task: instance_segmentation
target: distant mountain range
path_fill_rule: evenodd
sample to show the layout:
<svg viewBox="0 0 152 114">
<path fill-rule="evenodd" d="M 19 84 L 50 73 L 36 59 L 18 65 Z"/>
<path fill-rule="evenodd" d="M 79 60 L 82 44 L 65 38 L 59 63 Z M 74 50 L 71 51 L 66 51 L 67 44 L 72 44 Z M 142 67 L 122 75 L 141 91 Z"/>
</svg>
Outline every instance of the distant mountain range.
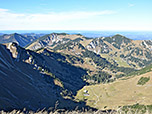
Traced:
<svg viewBox="0 0 152 114">
<path fill-rule="evenodd" d="M 20 34 L 33 34 L 44 35 L 52 33 L 61 33 L 76 34 L 80 33 L 81 34 L 86 37 L 95 38 L 101 37 L 105 37 L 114 36 L 116 34 L 120 34 L 134 40 L 152 40 L 151 35 L 152 37 L 152 31 L 90 31 L 74 30 L 13 30 L 15 31 L 11 30 L 13 31 L 9 30 L 5 30 L 7 31 L 0 31 L 0 35 L 5 34 L 11 34 L 16 32 Z"/>
<path fill-rule="evenodd" d="M 87 38 L 80 34 L 71 35 L 67 34 L 51 34 L 38 38 L 40 39 L 35 40 L 25 47 L 28 49 L 35 50 L 42 48 L 50 48 L 56 51 L 61 51 L 65 53 L 70 53 L 66 51 L 71 51 L 75 56 L 79 56 L 79 58 L 82 50 L 79 47 L 79 51 L 75 52 L 78 49 L 73 49 L 76 48 L 78 46 L 88 50 L 97 54 L 104 58 L 109 59 L 109 61 L 114 62 L 118 64 L 118 66 L 123 66 L 136 68 L 136 69 L 144 67 L 152 62 L 151 55 L 152 45 L 152 41 L 150 40 L 137 40 L 139 41 L 129 39 L 124 36 L 118 34 L 111 37 L 107 37 L 95 38 L 96 39 L 91 38 Z"/>
</svg>

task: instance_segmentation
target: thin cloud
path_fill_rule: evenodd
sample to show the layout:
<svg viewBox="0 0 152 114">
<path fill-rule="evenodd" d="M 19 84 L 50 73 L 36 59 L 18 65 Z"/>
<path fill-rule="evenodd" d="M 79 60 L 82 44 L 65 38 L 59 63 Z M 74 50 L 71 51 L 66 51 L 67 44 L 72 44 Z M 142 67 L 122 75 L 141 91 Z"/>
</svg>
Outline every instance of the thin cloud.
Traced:
<svg viewBox="0 0 152 114">
<path fill-rule="evenodd" d="M 1 9 L 0 7 L 0 12 L 5 12 L 10 10 L 7 9 Z"/>
<path fill-rule="evenodd" d="M 103 11 L 87 12 L 79 11 L 63 12 L 55 13 L 57 12 L 52 12 L 45 14 L 38 13 L 34 14 L 30 14 L 14 13 L 11 12 L 7 9 L 0 9 L 0 28 L 1 30 L 8 29 L 42 29 L 50 29 L 48 28 L 54 26 L 59 26 L 60 23 L 71 21 L 77 21 L 77 20 L 93 18 L 97 16 L 108 15 L 116 13 L 117 12 L 107 10 Z"/>
<path fill-rule="evenodd" d="M 131 7 L 136 6 L 133 4 L 129 3 L 128 6 Z"/>
</svg>

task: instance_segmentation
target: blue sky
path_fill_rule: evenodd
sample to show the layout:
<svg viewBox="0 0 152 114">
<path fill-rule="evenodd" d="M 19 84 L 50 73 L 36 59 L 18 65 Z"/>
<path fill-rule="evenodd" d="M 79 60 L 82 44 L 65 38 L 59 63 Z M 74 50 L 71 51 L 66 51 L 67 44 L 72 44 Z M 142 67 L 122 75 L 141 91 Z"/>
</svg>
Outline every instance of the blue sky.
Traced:
<svg viewBox="0 0 152 114">
<path fill-rule="evenodd" d="M 132 30 L 136 31 L 137 30 L 152 31 L 152 13 L 151 15 L 152 9 L 152 0 L 0 0 L 0 30 Z"/>
</svg>

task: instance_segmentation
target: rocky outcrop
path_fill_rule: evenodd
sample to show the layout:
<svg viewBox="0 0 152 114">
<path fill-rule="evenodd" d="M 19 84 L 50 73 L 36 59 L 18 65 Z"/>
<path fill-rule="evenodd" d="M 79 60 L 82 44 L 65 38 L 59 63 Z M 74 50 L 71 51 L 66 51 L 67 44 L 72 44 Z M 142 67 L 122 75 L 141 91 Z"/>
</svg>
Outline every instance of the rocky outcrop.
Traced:
<svg viewBox="0 0 152 114">
<path fill-rule="evenodd" d="M 111 50 L 111 48 L 105 43 L 103 39 L 104 37 L 100 38 L 97 38 L 90 42 L 86 47 L 88 49 L 98 54 L 103 53 L 109 53 Z"/>
<path fill-rule="evenodd" d="M 26 47 L 28 47 L 28 49 L 34 50 L 38 50 L 36 49 L 42 48 L 48 46 L 52 46 L 58 43 L 63 41 L 63 39 L 60 39 L 57 34 L 51 33 L 53 34 L 46 35 L 38 39 L 31 43 L 31 47 L 30 45 Z"/>
</svg>

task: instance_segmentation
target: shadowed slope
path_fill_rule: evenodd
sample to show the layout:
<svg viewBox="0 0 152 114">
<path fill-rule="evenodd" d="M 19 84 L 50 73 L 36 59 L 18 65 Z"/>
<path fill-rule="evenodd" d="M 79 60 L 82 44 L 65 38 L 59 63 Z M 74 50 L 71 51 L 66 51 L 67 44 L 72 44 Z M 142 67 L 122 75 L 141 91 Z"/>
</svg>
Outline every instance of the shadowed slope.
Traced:
<svg viewBox="0 0 152 114">
<path fill-rule="evenodd" d="M 81 107 L 85 107 L 85 103 L 76 103 L 71 100 L 67 99 L 64 99 L 60 94 L 62 88 L 54 84 L 54 78 L 36 69 L 34 69 L 33 64 L 24 61 L 23 58 L 26 59 L 28 58 L 27 55 L 25 57 L 25 53 L 29 53 L 27 51 L 22 48 L 18 47 L 14 43 L 12 48 L 18 48 L 17 51 L 18 53 L 16 58 L 12 57 L 12 55 L 8 49 L 4 45 L 0 45 L 0 110 L 3 109 L 5 110 L 20 109 L 26 108 L 32 110 L 36 110 L 49 107 L 54 107 L 56 103 L 57 100 L 58 102 L 58 108 L 74 109 L 77 106 Z M 46 60 L 46 58 L 43 59 L 43 56 L 37 55 L 37 60 Z M 71 83 L 70 85 L 77 88 L 77 85 Z M 69 79 L 68 75 L 65 79 L 69 80 Z M 29 52 L 31 53 L 36 54 L 35 52 Z M 61 66 L 56 66 L 60 69 Z M 44 64 L 46 62 L 40 61 Z M 71 88 L 71 90 L 77 90 L 72 88 Z M 53 62 L 52 65 L 56 65 Z M 67 88 L 68 86 L 68 80 L 67 83 Z M 21 57 L 19 55 L 22 53 Z M 62 75 L 60 76 L 64 76 L 66 75 Z M 51 64 L 51 61 L 50 63 L 47 64 Z"/>
</svg>

